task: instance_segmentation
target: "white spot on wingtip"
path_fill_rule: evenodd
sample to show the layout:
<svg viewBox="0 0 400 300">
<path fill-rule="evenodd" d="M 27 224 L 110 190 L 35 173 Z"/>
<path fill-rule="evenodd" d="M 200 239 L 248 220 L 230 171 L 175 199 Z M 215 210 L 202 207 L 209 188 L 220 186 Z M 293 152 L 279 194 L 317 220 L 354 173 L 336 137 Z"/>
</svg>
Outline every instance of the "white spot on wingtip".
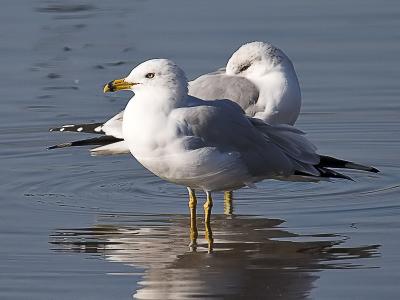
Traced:
<svg viewBox="0 0 400 300">
<path fill-rule="evenodd" d="M 59 132 L 60 131 L 64 131 L 66 129 L 64 128 L 60 128 Z"/>
<path fill-rule="evenodd" d="M 100 132 L 102 130 L 101 126 L 99 126 L 95 128 L 94 131 L 96 132 Z"/>
<path fill-rule="evenodd" d="M 65 128 L 71 127 L 74 127 L 75 125 L 68 124 L 66 125 L 61 126 Z"/>
<path fill-rule="evenodd" d="M 81 132 L 83 129 L 83 127 L 80 127 L 76 130 L 79 132 Z"/>
</svg>

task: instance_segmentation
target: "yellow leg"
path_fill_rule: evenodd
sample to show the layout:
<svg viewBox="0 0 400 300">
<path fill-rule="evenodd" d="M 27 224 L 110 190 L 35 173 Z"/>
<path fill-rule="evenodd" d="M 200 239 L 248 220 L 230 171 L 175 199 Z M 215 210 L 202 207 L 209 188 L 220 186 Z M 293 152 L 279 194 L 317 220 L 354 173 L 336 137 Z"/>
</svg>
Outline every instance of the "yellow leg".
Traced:
<svg viewBox="0 0 400 300">
<path fill-rule="evenodd" d="M 224 214 L 227 215 L 232 215 L 233 211 L 233 192 L 231 191 L 225 191 L 224 194 Z"/>
<path fill-rule="evenodd" d="M 192 189 L 188 187 L 189 196 L 189 200 L 190 220 L 190 242 L 189 247 L 190 247 L 192 251 L 196 251 L 197 245 L 198 229 L 197 231 L 196 213 L 197 199 L 195 194 L 195 190 Z"/>
<path fill-rule="evenodd" d="M 210 222 L 206 222 L 205 225 L 205 237 L 208 243 L 208 253 L 212 253 L 213 251 L 213 242 L 214 244 L 213 237 L 213 233 L 211 227 Z"/>
<path fill-rule="evenodd" d="M 207 198 L 205 203 L 204 204 L 205 219 L 205 223 L 210 223 L 211 212 L 213 204 L 213 200 L 212 199 L 211 194 L 210 192 L 206 192 Z"/>
<path fill-rule="evenodd" d="M 208 243 L 208 251 L 210 254 L 213 250 L 213 237 L 210 223 L 211 213 L 212 208 L 213 204 L 212 198 L 210 192 L 206 192 L 207 198 L 206 202 L 204 203 L 205 221 L 205 237 Z"/>
</svg>

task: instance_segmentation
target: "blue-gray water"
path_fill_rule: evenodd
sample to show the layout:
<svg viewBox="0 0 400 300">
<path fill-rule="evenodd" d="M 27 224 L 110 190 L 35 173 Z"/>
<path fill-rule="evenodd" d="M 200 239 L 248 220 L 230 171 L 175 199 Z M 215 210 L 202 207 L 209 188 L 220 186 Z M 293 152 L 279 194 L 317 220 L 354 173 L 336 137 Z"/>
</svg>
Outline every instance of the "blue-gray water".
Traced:
<svg viewBox="0 0 400 300">
<path fill-rule="evenodd" d="M 217 298 L 222 299 L 394 299 L 400 295 L 400 206 L 399 202 L 400 182 L 400 83 L 400 4 L 396 1 L 267 1 L 102 1 L 98 0 L 64 1 L 21 1 L 3 3 L 0 12 L 0 154 L 1 160 L 0 199 L 0 299 L 130 299 L 134 297 L 153 299 Z M 133 66 L 149 58 L 160 57 L 172 58 L 185 69 L 190 79 L 224 65 L 232 52 L 243 43 L 252 40 L 269 41 L 282 48 L 294 62 L 302 86 L 303 98 L 302 113 L 297 124 L 319 148 L 321 152 L 375 166 L 382 170 L 380 174 L 346 172 L 356 180 L 316 183 L 262 182 L 256 190 L 244 189 L 236 194 L 233 217 L 224 216 L 221 195 L 216 196 L 212 226 L 215 240 L 215 253 L 207 254 L 203 226 L 199 219 L 200 240 L 197 253 L 189 252 L 189 224 L 185 189 L 162 181 L 148 173 L 131 156 L 109 157 L 90 157 L 87 150 L 82 148 L 47 151 L 46 146 L 67 140 L 77 139 L 78 135 L 49 133 L 48 127 L 74 122 L 101 121 L 122 109 L 130 94 L 104 95 L 101 90 L 104 83 L 127 74 Z"/>
</svg>

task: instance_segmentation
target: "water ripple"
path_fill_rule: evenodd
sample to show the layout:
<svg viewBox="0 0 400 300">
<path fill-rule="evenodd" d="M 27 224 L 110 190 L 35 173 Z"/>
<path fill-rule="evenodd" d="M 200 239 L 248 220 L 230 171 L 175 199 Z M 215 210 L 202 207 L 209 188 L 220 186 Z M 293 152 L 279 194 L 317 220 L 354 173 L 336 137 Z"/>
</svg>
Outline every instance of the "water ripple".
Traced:
<svg viewBox="0 0 400 300">
<path fill-rule="evenodd" d="M 364 268 L 363 259 L 379 256 L 379 245 L 373 245 L 354 247 L 344 247 L 346 237 L 332 234 L 300 235 L 286 230 L 281 227 L 283 220 L 262 218 L 254 216 L 236 216 L 232 218 L 215 214 L 212 225 L 214 236 L 214 253 L 207 254 L 207 242 L 203 239 L 199 239 L 199 246 L 196 252 L 188 250 L 188 219 L 186 215 L 148 215 L 106 214 L 99 217 L 98 224 L 88 228 L 69 228 L 55 230 L 50 236 L 50 243 L 53 250 L 59 252 L 85 253 L 112 262 L 116 262 L 133 267 L 134 274 L 138 274 L 140 269 L 146 269 L 141 275 L 140 285 L 133 298 L 141 299 L 183 299 L 201 297 L 240 297 L 246 299 L 275 298 L 279 295 L 284 298 L 289 295 L 307 295 L 318 277 L 318 271 L 326 269 L 345 269 Z M 200 236 L 204 235 L 204 231 L 200 230 Z"/>
</svg>

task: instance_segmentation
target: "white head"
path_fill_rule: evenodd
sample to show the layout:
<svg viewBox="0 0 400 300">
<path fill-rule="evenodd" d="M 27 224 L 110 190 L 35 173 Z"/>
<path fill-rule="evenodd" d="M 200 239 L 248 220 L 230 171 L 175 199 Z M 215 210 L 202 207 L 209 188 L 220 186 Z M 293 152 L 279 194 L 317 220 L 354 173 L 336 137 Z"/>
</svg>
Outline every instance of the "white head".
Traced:
<svg viewBox="0 0 400 300">
<path fill-rule="evenodd" d="M 244 77 L 257 86 L 260 92 L 257 104 L 257 109 L 253 115 L 271 124 L 294 124 L 299 114 L 301 103 L 301 93 L 298 79 L 292 63 L 288 57 L 279 49 L 270 44 L 263 42 L 252 42 L 242 46 L 232 55 L 227 64 L 226 71 L 227 75 Z"/>
<path fill-rule="evenodd" d="M 226 69 L 226 73 L 229 75 L 235 75 L 250 78 L 257 78 L 283 67 L 288 63 L 291 65 L 289 58 L 279 49 L 268 43 L 262 42 L 252 42 L 243 45 L 232 55 L 227 64 Z"/>
<path fill-rule="evenodd" d="M 151 88 L 152 89 L 167 89 L 182 94 L 187 93 L 187 80 L 185 74 L 182 69 L 177 66 L 173 61 L 166 59 L 151 59 L 140 64 L 134 68 L 126 78 L 114 80 L 108 83 L 104 88 L 104 92 L 112 92 L 120 90 L 130 90 L 136 93 L 143 89 Z"/>
</svg>

